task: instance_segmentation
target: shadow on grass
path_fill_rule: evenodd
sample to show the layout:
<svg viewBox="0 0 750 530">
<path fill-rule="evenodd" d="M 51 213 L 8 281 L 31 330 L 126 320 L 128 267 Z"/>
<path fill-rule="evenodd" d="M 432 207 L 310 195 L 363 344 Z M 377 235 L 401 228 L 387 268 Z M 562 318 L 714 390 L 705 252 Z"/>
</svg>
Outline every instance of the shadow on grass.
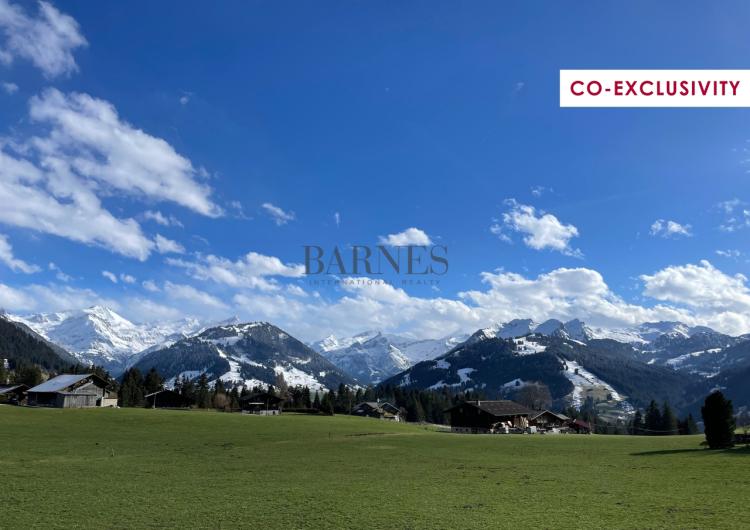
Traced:
<svg viewBox="0 0 750 530">
<path fill-rule="evenodd" d="M 750 456 L 750 447 L 746 446 L 737 446 L 737 447 L 725 449 L 718 449 L 714 450 L 704 447 L 685 449 L 661 450 L 639 452 L 631 453 L 631 456 L 657 456 L 681 454 L 693 453 L 706 455 L 725 454 L 737 456 Z"/>
</svg>

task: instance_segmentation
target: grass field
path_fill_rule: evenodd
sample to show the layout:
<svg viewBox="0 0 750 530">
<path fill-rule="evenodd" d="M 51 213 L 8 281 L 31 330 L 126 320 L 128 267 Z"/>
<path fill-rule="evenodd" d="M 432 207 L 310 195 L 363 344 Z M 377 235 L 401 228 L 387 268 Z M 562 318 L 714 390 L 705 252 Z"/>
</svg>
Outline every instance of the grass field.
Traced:
<svg viewBox="0 0 750 530">
<path fill-rule="evenodd" d="M 741 528 L 750 526 L 750 452 L 743 448 L 718 453 L 700 448 L 702 437 L 532 436 L 482 436 L 441 433 L 423 428 L 352 417 L 314 417 L 308 416 L 254 417 L 235 414 L 126 409 L 82 410 L 47 410 L 0 406 L 0 466 L 2 482 L 0 528 L 142 528 L 173 527 L 228 528 L 232 527 L 273 528 L 341 527 L 350 528 L 583 528 Z"/>
</svg>

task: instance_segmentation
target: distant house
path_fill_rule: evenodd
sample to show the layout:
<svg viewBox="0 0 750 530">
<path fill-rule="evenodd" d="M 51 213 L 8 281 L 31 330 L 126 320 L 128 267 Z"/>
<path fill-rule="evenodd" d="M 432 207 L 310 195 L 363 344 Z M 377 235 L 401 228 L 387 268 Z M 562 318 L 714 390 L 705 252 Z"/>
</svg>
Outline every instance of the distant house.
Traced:
<svg viewBox="0 0 750 530">
<path fill-rule="evenodd" d="M 548 410 L 534 412 L 529 418 L 529 425 L 545 430 L 556 429 L 561 429 L 567 427 L 571 419 L 564 415 L 552 412 Z"/>
<path fill-rule="evenodd" d="M 590 424 L 581 420 L 577 419 L 572 422 L 570 422 L 569 427 L 570 431 L 580 434 L 590 434 L 592 430 Z"/>
<path fill-rule="evenodd" d="M 145 398 L 148 407 L 153 408 L 182 408 L 187 407 L 187 402 L 179 393 L 169 389 L 165 389 L 146 395 Z"/>
<path fill-rule="evenodd" d="M 283 401 L 283 399 L 271 394 L 264 392 L 251 395 L 240 398 L 240 406 L 243 413 L 261 415 L 280 415 Z"/>
<path fill-rule="evenodd" d="M 368 417 L 399 422 L 402 418 L 400 409 L 391 403 L 377 401 L 379 402 L 365 402 L 357 404 L 352 410 L 352 415 Z"/>
<path fill-rule="evenodd" d="M 24 384 L 15 384 L 9 385 L 5 384 L 0 386 L 0 402 L 8 402 L 14 404 L 18 404 L 23 403 L 26 397 L 26 393 L 29 387 Z"/>
<path fill-rule="evenodd" d="M 32 388 L 27 391 L 27 403 L 32 406 L 44 406 L 62 408 L 73 408 L 106 407 L 116 406 L 118 400 L 106 389 L 108 383 L 95 374 L 62 374 Z"/>
<path fill-rule="evenodd" d="M 529 425 L 529 417 L 536 413 L 522 405 L 509 400 L 483 401 L 467 401 L 456 405 L 446 411 L 450 416 L 451 431 L 457 433 L 470 433 L 477 434 L 499 432 L 507 432 L 511 429 L 526 429 Z"/>
</svg>

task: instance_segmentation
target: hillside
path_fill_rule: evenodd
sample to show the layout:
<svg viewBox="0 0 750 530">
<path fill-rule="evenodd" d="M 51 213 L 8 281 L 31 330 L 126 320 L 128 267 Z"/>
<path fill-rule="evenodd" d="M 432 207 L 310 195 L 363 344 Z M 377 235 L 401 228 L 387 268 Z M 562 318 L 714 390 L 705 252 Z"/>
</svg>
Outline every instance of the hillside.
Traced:
<svg viewBox="0 0 750 530">
<path fill-rule="evenodd" d="M 277 374 L 282 374 L 289 385 L 305 385 L 314 390 L 324 388 L 335 388 L 342 383 L 349 385 L 355 384 L 354 379 L 303 343 L 272 324 L 260 322 L 221 326 L 210 328 L 194 336 L 182 339 L 167 347 L 145 354 L 133 367 L 145 372 L 154 367 L 164 378 L 173 381 L 179 377 L 194 378 L 204 372 L 211 380 L 219 378 L 226 383 L 249 386 L 275 384 Z"/>
<path fill-rule="evenodd" d="M 34 364 L 47 371 L 62 371 L 77 363 L 75 359 L 63 349 L 56 345 L 50 343 L 42 337 L 23 325 L 9 320 L 4 316 L 0 314 L 0 358 L 6 358 L 12 370 L 19 364 Z"/>
</svg>

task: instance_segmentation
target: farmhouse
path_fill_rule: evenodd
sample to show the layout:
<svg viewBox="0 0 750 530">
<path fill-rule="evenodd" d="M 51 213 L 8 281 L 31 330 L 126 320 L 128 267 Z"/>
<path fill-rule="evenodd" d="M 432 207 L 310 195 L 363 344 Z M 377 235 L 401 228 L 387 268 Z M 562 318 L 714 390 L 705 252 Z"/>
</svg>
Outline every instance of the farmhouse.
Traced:
<svg viewBox="0 0 750 530">
<path fill-rule="evenodd" d="M 365 402 L 357 404 L 352 411 L 352 415 L 368 417 L 399 422 L 402 421 L 401 413 L 400 409 L 391 403 L 377 401 L 379 402 Z"/>
<path fill-rule="evenodd" d="M 148 407 L 153 408 L 180 408 L 187 407 L 187 402 L 179 393 L 169 389 L 165 389 L 146 395 L 145 397 Z"/>
<path fill-rule="evenodd" d="M 251 395 L 240 398 L 240 405 L 243 413 L 259 415 L 277 415 L 281 414 L 282 405 L 283 399 L 271 394 L 263 392 Z"/>
<path fill-rule="evenodd" d="M 25 399 L 26 393 L 29 387 L 24 384 L 14 384 L 10 385 L 0 385 L 0 402 L 6 401 L 15 404 L 21 404 Z"/>
<path fill-rule="evenodd" d="M 512 429 L 525 430 L 529 425 L 529 417 L 535 413 L 524 406 L 509 400 L 500 400 L 496 401 L 467 401 L 456 405 L 446 411 L 450 416 L 451 432 L 480 434 L 485 433 L 508 432 Z"/>
<path fill-rule="evenodd" d="M 548 410 L 541 411 L 536 411 L 530 416 L 529 421 L 530 426 L 537 427 L 537 429 L 546 430 L 566 428 L 570 422 L 570 418 L 564 415 L 552 412 Z"/>
<path fill-rule="evenodd" d="M 44 406 L 62 408 L 110 407 L 117 405 L 117 398 L 110 396 L 106 381 L 94 374 L 62 374 L 28 390 L 27 395 L 28 404 L 32 406 Z"/>
</svg>

